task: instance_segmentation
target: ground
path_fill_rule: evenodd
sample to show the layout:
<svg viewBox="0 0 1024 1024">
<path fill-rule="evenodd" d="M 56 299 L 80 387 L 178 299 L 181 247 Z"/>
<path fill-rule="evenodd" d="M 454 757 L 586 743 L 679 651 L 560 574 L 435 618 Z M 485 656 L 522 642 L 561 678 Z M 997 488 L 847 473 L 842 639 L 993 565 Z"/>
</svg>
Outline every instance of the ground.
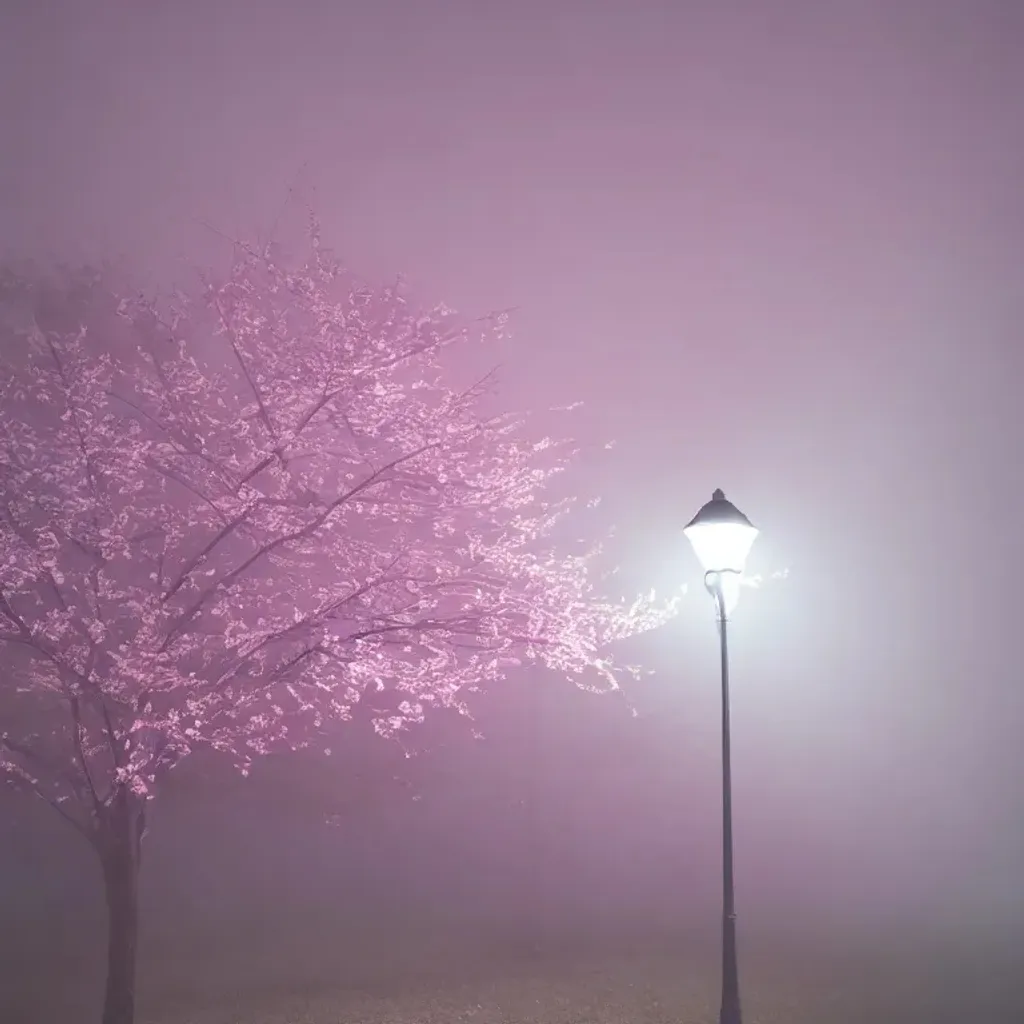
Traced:
<svg viewBox="0 0 1024 1024">
<path fill-rule="evenodd" d="M 575 953 L 570 950 L 480 950 L 477 957 L 462 955 L 457 965 L 440 952 L 441 936 L 433 949 L 422 946 L 418 966 L 414 958 L 385 966 L 379 959 L 331 952 L 330 947 L 286 952 L 277 944 L 194 958 L 183 956 L 157 963 L 150 957 L 143 973 L 138 1024 L 552 1024 L 713 1024 L 716 1018 L 718 976 L 715 961 L 689 949 Z M 743 972 L 746 1024 L 949 1024 L 984 1020 L 986 1024 L 1007 1024 L 1024 1019 L 1012 957 L 979 954 L 941 961 L 933 951 L 902 949 L 883 954 L 795 955 L 793 951 L 749 950 Z M 69 990 L 59 999 L 51 986 L 47 999 L 39 989 L 32 1005 L 10 1006 L 0 1017 L 11 1024 L 78 1024 L 96 1019 Z"/>
</svg>

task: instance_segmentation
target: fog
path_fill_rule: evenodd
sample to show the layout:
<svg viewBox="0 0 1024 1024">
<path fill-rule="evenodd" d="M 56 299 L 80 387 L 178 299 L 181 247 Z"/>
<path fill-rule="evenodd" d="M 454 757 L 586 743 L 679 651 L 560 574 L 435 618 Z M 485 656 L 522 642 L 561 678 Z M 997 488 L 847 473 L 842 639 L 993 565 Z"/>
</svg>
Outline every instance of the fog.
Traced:
<svg viewBox="0 0 1024 1024">
<path fill-rule="evenodd" d="M 514 677 L 478 704 L 479 741 L 464 722 L 434 721 L 400 748 L 353 732 L 333 759 L 275 758 L 245 781 L 203 763 L 184 767 L 154 811 L 144 867 L 144 977 L 219 958 L 240 984 L 290 984 L 307 975 L 384 979 L 446 959 L 518 957 L 539 949 L 693 947 L 707 957 L 713 991 L 720 896 L 717 652 L 713 616 L 680 528 L 719 485 L 762 531 L 750 560 L 763 585 L 745 592 L 732 630 L 736 859 L 743 950 L 1001 947 L 1020 961 L 1024 936 L 1020 533 L 1024 286 L 1024 10 L 1009 0 L 778 0 L 774 3 L 422 0 L 251 5 L 223 0 L 169 4 L 12 0 L 0 17 L 0 91 L 6 97 L 0 157 L 0 242 L 4 255 L 78 260 L 118 257 L 145 281 L 185 280 L 193 265 L 224 265 L 230 237 L 293 233 L 311 202 L 332 245 L 371 280 L 404 273 L 418 293 L 475 314 L 515 305 L 515 337 L 501 354 L 502 403 L 531 408 L 583 400 L 574 429 L 590 445 L 572 486 L 604 497 L 625 590 L 690 586 L 679 620 L 624 652 L 654 673 L 610 697 L 575 692 L 555 678 Z M 1 968 L 21 1006 L 37 1005 L 52 964 L 71 976 L 103 949 L 98 872 L 84 843 L 51 814 L 5 795 L 0 806 Z"/>
</svg>

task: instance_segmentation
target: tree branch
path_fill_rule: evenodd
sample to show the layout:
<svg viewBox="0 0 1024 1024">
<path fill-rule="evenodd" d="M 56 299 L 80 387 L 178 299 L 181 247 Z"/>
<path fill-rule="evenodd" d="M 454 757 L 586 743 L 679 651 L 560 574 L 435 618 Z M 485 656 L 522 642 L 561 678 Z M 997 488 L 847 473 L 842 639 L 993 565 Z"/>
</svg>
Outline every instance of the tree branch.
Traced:
<svg viewBox="0 0 1024 1024">
<path fill-rule="evenodd" d="M 35 777 L 29 774 L 27 770 L 13 763 L 5 761 L 0 763 L 0 771 L 13 783 L 24 787 L 51 806 L 54 810 L 86 838 L 92 840 L 92 831 L 80 821 L 65 810 L 60 800 L 46 792 Z M 0 736 L 0 746 L 4 747 L 11 753 L 28 761 L 38 763 L 42 760 L 34 751 L 10 739 L 7 735 Z"/>
<path fill-rule="evenodd" d="M 57 352 L 56 346 L 51 337 L 47 336 L 46 341 L 67 396 L 69 410 L 71 414 L 71 419 L 82 457 L 86 479 L 93 502 L 93 519 L 94 525 L 98 530 L 98 521 L 96 511 L 99 503 L 98 482 L 93 460 L 89 452 L 85 436 L 80 423 L 78 407 L 71 401 L 71 383 L 68 378 L 63 364 Z"/>
<path fill-rule="evenodd" d="M 95 805 L 101 804 L 87 760 L 82 739 L 83 729 L 80 704 L 77 696 L 71 695 L 69 702 L 73 724 L 73 741 L 75 753 L 79 766 L 88 788 L 89 793 Z"/>
<path fill-rule="evenodd" d="M 376 578 L 368 580 L 361 586 L 321 606 L 285 628 L 268 634 L 247 650 L 241 653 L 239 662 L 230 670 L 222 674 L 214 685 L 215 689 L 221 687 L 239 674 L 257 653 L 265 648 L 305 629 L 323 625 L 330 621 L 329 616 L 350 602 L 365 595 L 386 582 L 396 582 L 388 574 L 401 558 L 401 553 Z"/>
<path fill-rule="evenodd" d="M 244 509 L 239 515 L 225 522 L 224 526 L 215 534 L 208 543 L 191 558 L 181 570 L 161 599 L 162 603 L 166 603 L 184 584 L 189 576 L 213 551 L 219 544 L 244 523 L 260 503 L 256 501 Z"/>
<path fill-rule="evenodd" d="M 0 613 L 17 628 L 18 632 L 16 636 L 9 634 L 0 634 L 0 639 L 24 645 L 35 651 L 53 664 L 57 669 L 59 673 L 69 675 L 77 682 L 86 686 L 90 686 L 90 680 L 75 668 L 63 662 L 57 654 L 35 636 L 21 617 L 17 615 L 6 596 L 0 591 Z"/>
<path fill-rule="evenodd" d="M 438 441 L 423 445 L 413 451 L 397 457 L 387 464 L 374 472 L 358 484 L 331 501 L 318 516 L 305 526 L 290 533 L 280 535 L 263 545 L 238 566 L 227 573 L 205 591 L 183 612 L 169 629 L 160 651 L 166 651 L 176 637 L 195 617 L 206 603 L 215 593 L 224 589 L 256 563 L 283 545 L 307 537 L 321 527 L 337 509 L 357 495 L 372 486 L 383 481 L 385 473 L 397 466 L 441 446 L 443 442 Z"/>
<path fill-rule="evenodd" d="M 141 406 L 120 394 L 111 390 L 106 390 L 107 396 L 123 403 L 159 429 L 166 437 L 177 453 L 192 456 L 205 463 L 219 474 L 223 473 L 223 467 L 214 459 L 204 453 L 201 448 L 184 444 L 180 438 L 175 436 L 171 428 Z"/>
<path fill-rule="evenodd" d="M 277 434 L 268 411 L 264 403 L 262 394 L 256 384 L 242 355 L 235 330 L 230 324 L 220 300 L 211 288 L 210 291 L 213 304 L 229 339 L 230 346 L 245 379 L 255 398 L 263 421 L 272 443 L 277 443 Z"/>
<path fill-rule="evenodd" d="M 147 458 L 147 464 L 159 473 L 189 492 L 209 506 L 219 518 L 224 519 L 224 514 L 217 506 L 214 501 L 195 487 L 187 480 L 152 458 Z"/>
</svg>

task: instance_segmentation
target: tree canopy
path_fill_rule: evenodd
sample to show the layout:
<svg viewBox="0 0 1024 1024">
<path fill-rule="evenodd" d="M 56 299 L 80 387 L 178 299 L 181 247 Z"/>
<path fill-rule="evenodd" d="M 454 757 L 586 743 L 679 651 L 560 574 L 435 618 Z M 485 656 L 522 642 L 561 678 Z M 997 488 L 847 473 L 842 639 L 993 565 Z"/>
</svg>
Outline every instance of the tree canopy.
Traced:
<svg viewBox="0 0 1024 1024">
<path fill-rule="evenodd" d="M 452 386 L 449 355 L 506 331 L 504 314 L 468 323 L 444 306 L 417 309 L 398 288 L 361 285 L 321 244 L 315 227 L 306 261 L 291 269 L 268 251 L 239 246 L 230 272 L 190 297 L 111 296 L 108 318 L 93 312 L 7 319 L 0 382 L 0 696 L 9 710 L 0 729 L 0 773 L 55 805 L 84 831 L 120 791 L 150 797 L 165 772 L 202 745 L 228 753 L 244 769 L 257 754 L 307 745 L 384 692 L 393 696 L 370 714 L 377 732 L 387 736 L 421 719 L 432 704 L 461 708 L 465 689 L 488 684 L 522 662 L 539 663 L 585 685 L 615 686 L 619 672 L 608 645 L 666 620 L 673 606 L 606 599 L 594 570 L 599 544 L 572 551 L 558 540 L 556 527 L 575 505 L 549 486 L 572 462 L 573 444 L 538 434 L 528 416 L 486 412 L 487 377 L 466 388 Z M 32 283 L 9 275 L 2 298 L 27 294 Z"/>
</svg>

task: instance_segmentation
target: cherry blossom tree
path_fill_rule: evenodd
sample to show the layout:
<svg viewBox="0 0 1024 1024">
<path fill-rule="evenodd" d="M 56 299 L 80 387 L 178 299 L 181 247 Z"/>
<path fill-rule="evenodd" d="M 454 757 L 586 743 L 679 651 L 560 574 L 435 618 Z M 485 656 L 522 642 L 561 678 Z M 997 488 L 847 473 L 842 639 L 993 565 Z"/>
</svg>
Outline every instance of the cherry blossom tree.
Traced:
<svg viewBox="0 0 1024 1024">
<path fill-rule="evenodd" d="M 421 720 L 432 705 L 463 709 L 464 695 L 531 661 L 589 686 L 614 687 L 622 669 L 611 658 L 610 643 L 663 622 L 673 607 L 607 600 L 598 592 L 597 545 L 576 552 L 557 543 L 557 527 L 575 503 L 556 496 L 550 484 L 572 462 L 573 446 L 532 432 L 528 418 L 484 412 L 489 380 L 454 388 L 451 373 L 464 346 L 503 335 L 505 315 L 467 324 L 443 306 L 417 310 L 397 288 L 364 288 L 323 248 L 314 226 L 305 263 L 291 269 L 268 251 L 239 246 L 230 273 L 187 296 L 159 302 L 133 296 L 107 303 L 111 318 L 65 310 L 56 324 L 7 319 L 0 379 L 0 775 L 46 801 L 85 837 L 99 855 L 110 919 L 104 1024 L 130 1024 L 134 1015 L 139 868 L 147 805 L 172 767 L 201 747 L 225 753 L 244 771 L 259 754 L 317 744 L 359 706 L 368 707 L 376 731 L 387 737 Z M 32 282 L 8 274 L 3 298 L 28 294 Z"/>
</svg>

